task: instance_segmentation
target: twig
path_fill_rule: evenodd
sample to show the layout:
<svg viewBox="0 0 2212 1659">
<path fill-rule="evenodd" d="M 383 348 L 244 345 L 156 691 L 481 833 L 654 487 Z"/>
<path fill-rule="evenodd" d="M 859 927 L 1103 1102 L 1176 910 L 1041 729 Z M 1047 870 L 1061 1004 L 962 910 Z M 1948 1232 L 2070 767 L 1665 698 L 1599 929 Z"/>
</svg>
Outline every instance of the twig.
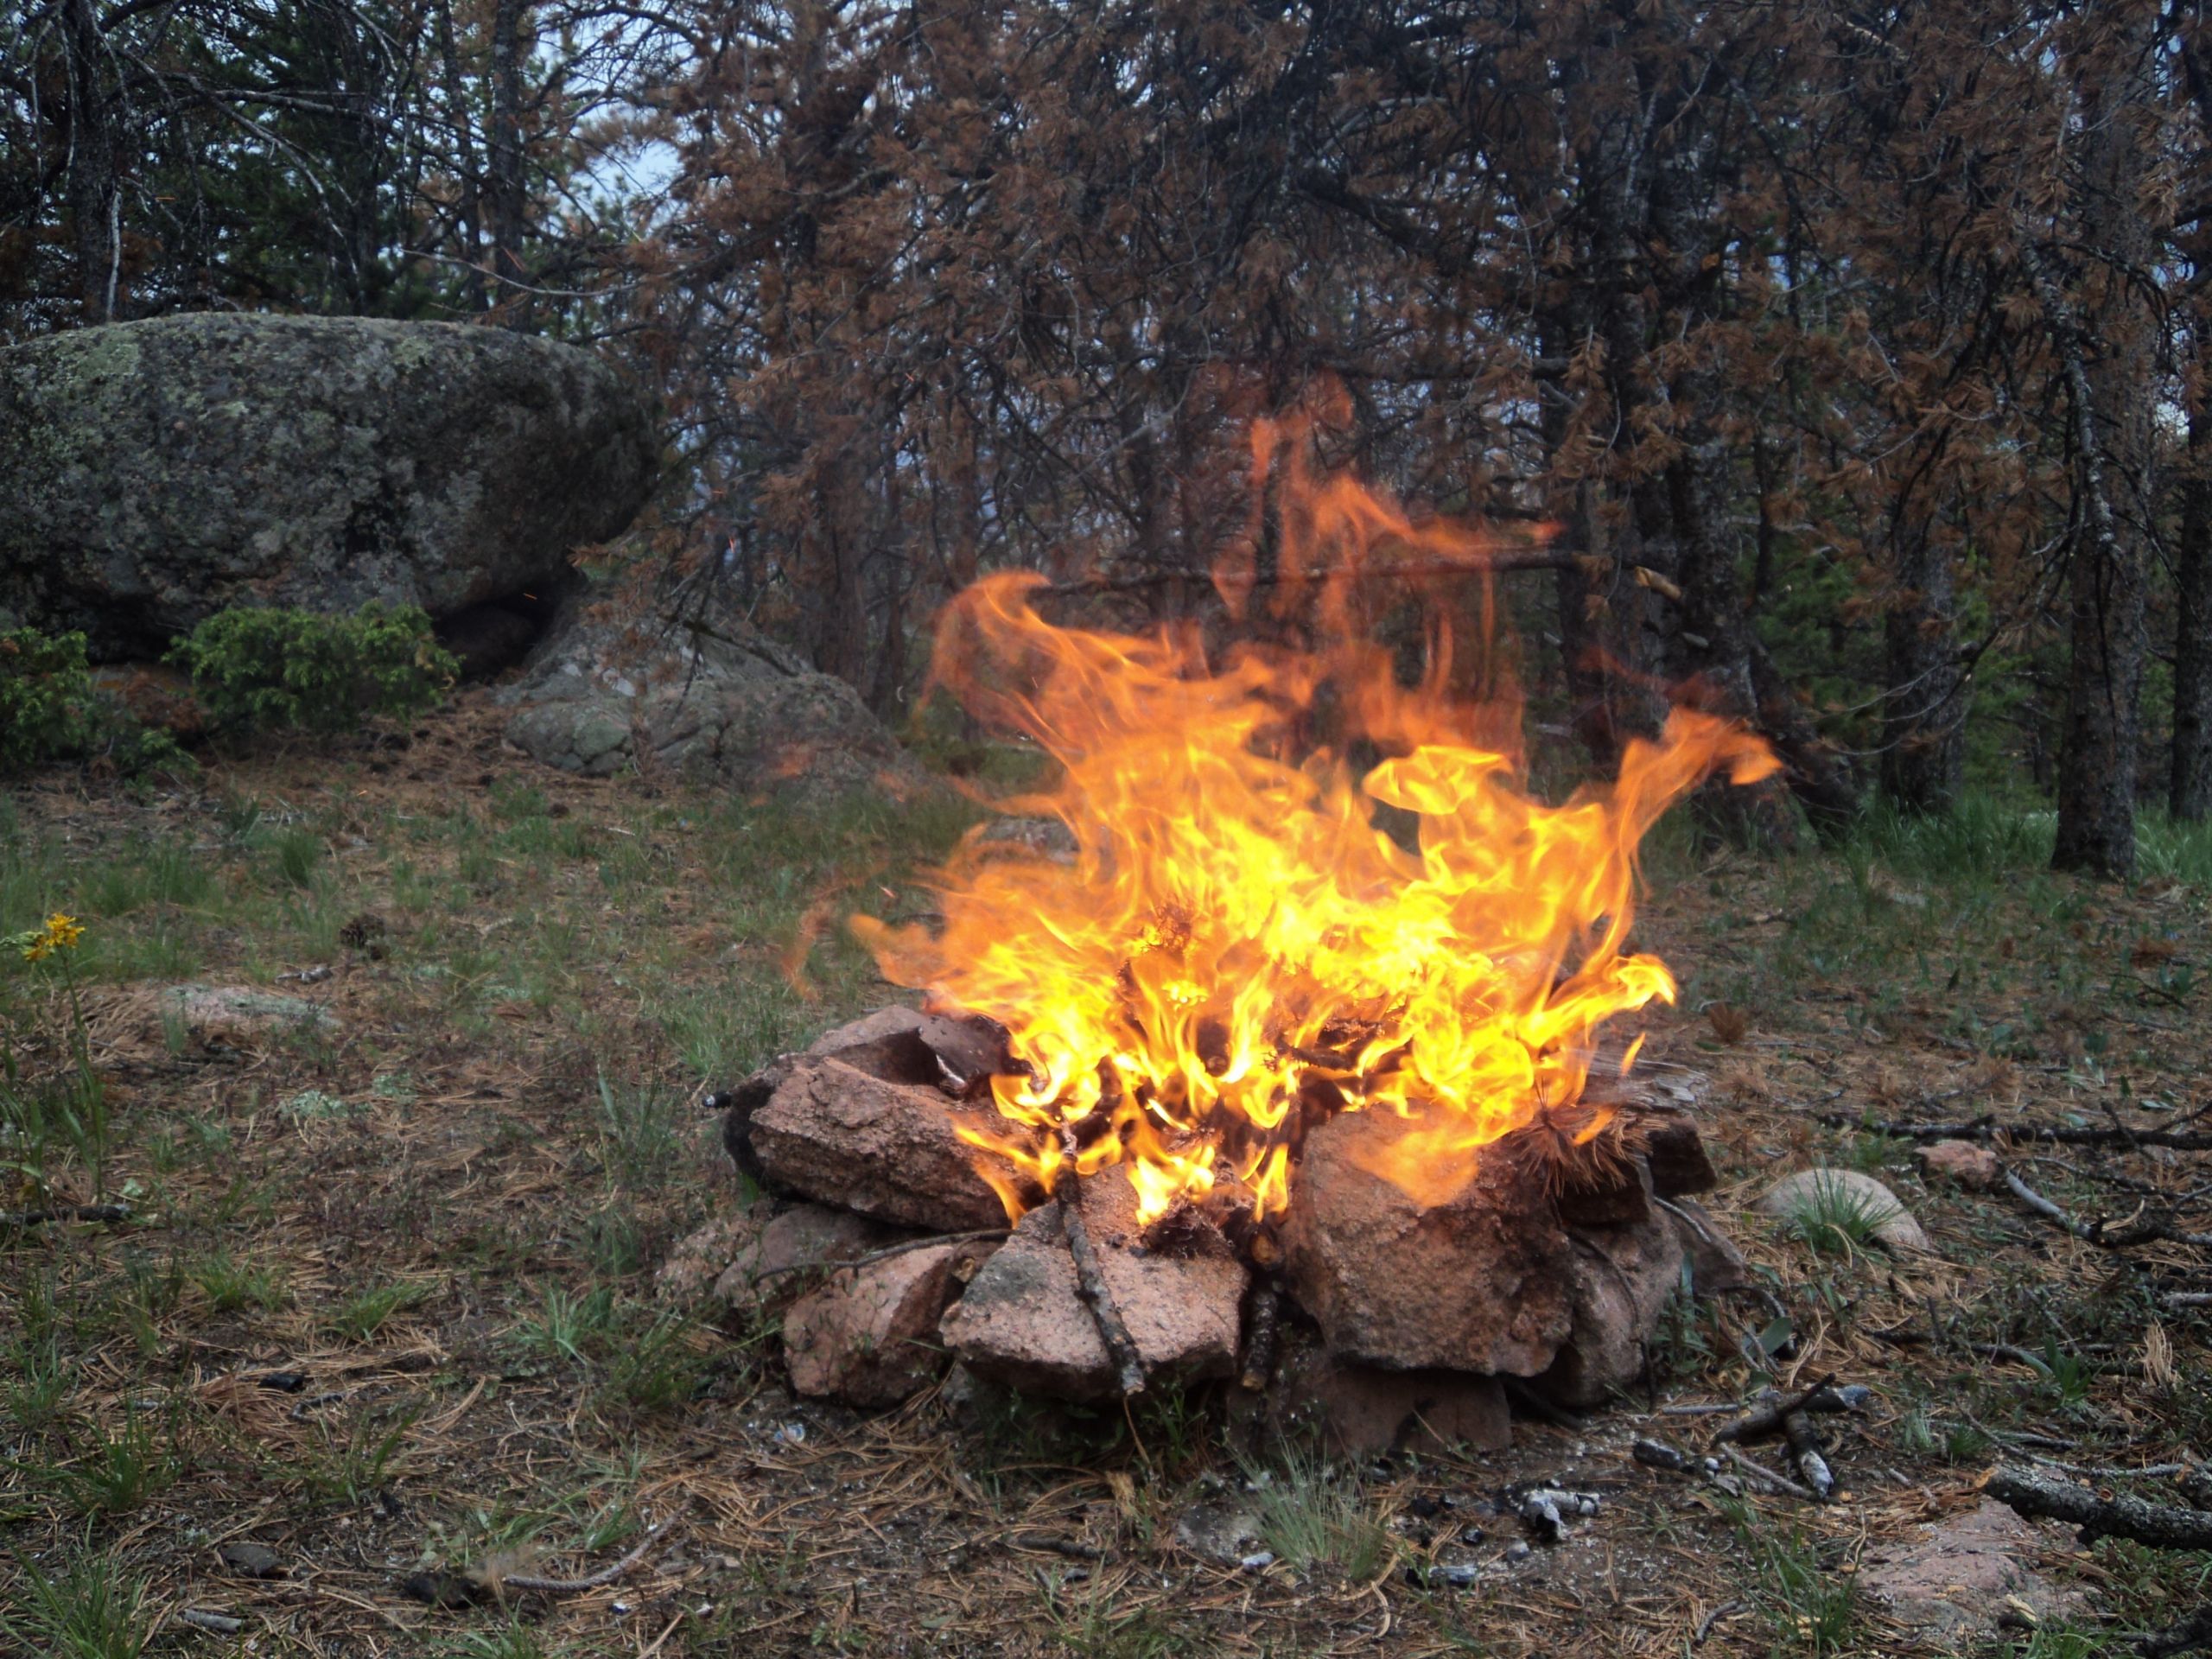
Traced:
<svg viewBox="0 0 2212 1659">
<path fill-rule="evenodd" d="M 2132 1147 L 2162 1147 L 2177 1150 L 2212 1151 L 2212 1133 L 2149 1128 L 2126 1128 L 2014 1124 L 1999 1125 L 1987 1116 L 1968 1122 L 1942 1123 L 1869 1122 L 1848 1113 L 1820 1113 L 1818 1121 L 1829 1127 L 1859 1129 L 1895 1138 L 1923 1141 L 1955 1139 L 1985 1141 L 2002 1135 L 2016 1141 L 2039 1140 L 2062 1144 L 2085 1146 L 2126 1145 Z"/>
<path fill-rule="evenodd" d="M 1742 1609 L 1745 1605 L 1740 1599 L 1732 1599 L 1719 1605 L 1710 1611 L 1700 1620 L 1694 1631 L 1691 1644 L 1694 1648 L 1701 1645 L 1709 1637 L 1713 1629 L 1720 1620 Z"/>
<path fill-rule="evenodd" d="M 180 1622 L 217 1634 L 231 1635 L 239 1633 L 245 1627 L 245 1621 L 234 1617 L 194 1609 L 180 1611 L 177 1616 Z"/>
<path fill-rule="evenodd" d="M 1349 579 L 1363 581 L 1478 575 L 1510 572 L 1572 569 L 1577 567 L 1577 555 L 1562 550 L 1497 551 L 1478 561 L 1377 566 L 1370 570 L 1350 567 L 1294 573 L 1255 574 L 1248 579 L 1252 587 L 1275 586 L 1296 580 L 1320 583 Z M 1154 571 L 1128 575 L 1044 584 L 1034 590 L 1040 596 L 1058 598 L 1094 594 L 1145 591 L 1184 582 L 1201 589 L 1213 585 L 1205 574 L 1188 571 Z"/>
<path fill-rule="evenodd" d="M 1819 1502 L 1817 1497 L 1812 1491 L 1768 1469 L 1731 1444 L 1719 1447 L 1723 1454 L 1755 1479 L 1779 1492 L 1808 1502 Z"/>
<path fill-rule="evenodd" d="M 1145 1382 L 1141 1358 L 1104 1280 L 1081 1210 L 1080 1179 L 1077 1166 L 1077 1150 L 1072 1130 L 1063 1129 L 1063 1157 L 1054 1178 L 1054 1196 L 1060 1211 L 1064 1233 L 1077 1271 L 1078 1294 L 1090 1308 L 1103 1340 L 1116 1368 L 1120 1389 L 1125 1398 L 1144 1392 Z"/>
<path fill-rule="evenodd" d="M 2103 1535 L 2120 1536 L 2158 1548 L 2196 1550 L 2212 1549 L 2212 1511 L 2154 1504 L 2123 1493 L 2107 1500 L 2088 1489 L 2051 1478 L 2034 1470 L 2004 1465 L 1987 1481 L 1986 1491 L 2024 1516 L 2054 1518 L 2078 1526 L 2084 1544 Z"/>
<path fill-rule="evenodd" d="M 1782 1426 L 1796 1465 L 1807 1487 L 1823 1503 L 1829 1501 L 1834 1491 L 1834 1478 L 1824 1457 L 1821 1443 L 1805 1408 L 1785 1412 Z"/>
<path fill-rule="evenodd" d="M 1715 1428 L 1711 1438 L 1713 1444 L 1759 1438 L 1783 1432 L 1788 1414 L 1809 1410 L 1840 1412 L 1855 1408 L 1845 1394 L 1833 1389 L 1834 1374 L 1829 1372 L 1793 1395 L 1785 1396 L 1771 1389 L 1763 1390 L 1752 1409 Z M 1864 1395 L 1853 1396 L 1863 1404 Z"/>
<path fill-rule="evenodd" d="M 129 1204 L 61 1205 L 17 1211 L 0 1211 L 0 1231 L 25 1230 L 54 1222 L 71 1222 L 115 1224 L 128 1221 L 134 1212 Z"/>
<path fill-rule="evenodd" d="M 649 1528 L 642 1541 L 627 1554 L 601 1570 L 580 1579 L 566 1580 L 510 1573 L 501 1575 L 497 1587 L 550 1594 L 564 1595 L 582 1593 L 613 1582 L 641 1561 L 663 1529 L 658 1524 Z"/>
<path fill-rule="evenodd" d="M 2012 1171 L 2006 1168 L 2002 1176 L 2009 1190 L 2030 1210 L 2050 1221 L 2077 1238 L 2108 1249 L 2123 1249 L 2146 1243 L 2169 1242 L 2196 1246 L 2212 1246 L 2212 1234 L 2183 1232 L 2161 1218 L 2136 1221 L 2117 1229 L 2108 1229 L 2105 1222 L 2084 1223 L 2074 1217 L 2064 1209 L 2032 1189 Z"/>
</svg>

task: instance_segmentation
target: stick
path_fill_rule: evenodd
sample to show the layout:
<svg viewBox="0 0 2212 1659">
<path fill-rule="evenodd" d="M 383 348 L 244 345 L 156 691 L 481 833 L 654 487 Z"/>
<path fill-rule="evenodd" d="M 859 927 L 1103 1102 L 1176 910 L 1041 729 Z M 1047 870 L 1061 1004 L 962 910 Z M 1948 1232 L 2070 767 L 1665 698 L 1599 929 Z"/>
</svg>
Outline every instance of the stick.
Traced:
<svg viewBox="0 0 2212 1659">
<path fill-rule="evenodd" d="M 176 1617 L 181 1622 L 211 1632 L 227 1635 L 238 1633 L 245 1628 L 245 1622 L 238 1618 L 194 1609 L 181 1611 Z"/>
<path fill-rule="evenodd" d="M 594 1573 L 572 1580 L 512 1573 L 503 1574 L 499 1580 L 499 1588 L 562 1595 L 582 1593 L 615 1581 L 641 1560 L 662 1529 L 658 1524 L 649 1528 L 644 1538 L 627 1555 Z"/>
<path fill-rule="evenodd" d="M 1300 580 L 1320 584 L 1347 578 L 1365 581 L 1477 575 L 1512 572 L 1572 569 L 1577 567 L 1577 556 L 1566 550 L 1496 551 L 1475 562 L 1386 565 L 1370 569 L 1344 568 L 1302 572 L 1294 576 L 1287 573 L 1256 574 L 1247 579 L 1253 587 L 1270 587 Z M 1093 594 L 1144 591 L 1185 582 L 1199 589 L 1214 586 L 1207 574 L 1186 571 L 1157 571 L 1134 575 L 1046 584 L 1034 590 L 1039 596 L 1057 598 Z"/>
<path fill-rule="evenodd" d="M 2145 1243 L 2165 1241 L 2196 1246 L 2212 1246 L 2212 1234 L 2183 1232 L 2161 1218 L 2139 1221 L 2109 1231 L 2102 1221 L 2084 1224 L 2031 1187 L 2009 1168 L 2002 1173 L 2006 1186 L 2026 1207 L 2080 1239 L 2108 1249 L 2122 1249 Z"/>
<path fill-rule="evenodd" d="M 1248 1392 L 1263 1392 L 1269 1384 L 1274 1369 L 1278 1330 L 1280 1296 L 1272 1277 L 1262 1275 L 1256 1280 L 1251 1300 L 1245 1355 L 1239 1378 L 1240 1386 Z"/>
<path fill-rule="evenodd" d="M 1823 1503 L 1829 1501 L 1834 1491 L 1834 1478 L 1824 1458 L 1821 1444 L 1807 1411 L 1802 1408 L 1783 1414 L 1783 1427 L 1794 1461 L 1806 1486 Z"/>
<path fill-rule="evenodd" d="M 2132 1147 L 2162 1147 L 2178 1150 L 2212 1151 L 2212 1134 L 2175 1129 L 2012 1125 L 1999 1126 L 1989 1118 L 1952 1123 L 1868 1122 L 1847 1113 L 1820 1113 L 1819 1121 L 1828 1127 L 1854 1128 L 1900 1139 L 1927 1141 L 1951 1139 L 1987 1141 L 2001 1133 L 2012 1140 L 2040 1140 L 2062 1144 L 2086 1146 L 2126 1145 Z"/>
<path fill-rule="evenodd" d="M 1784 1396 L 1771 1389 L 1763 1390 L 1754 1408 L 1736 1419 L 1716 1427 L 1711 1437 L 1713 1444 L 1760 1438 L 1783 1432 L 1787 1414 L 1808 1409 L 1832 1411 L 1850 1409 L 1843 1395 L 1832 1389 L 1834 1373 L 1826 1374 L 1793 1395 Z"/>
<path fill-rule="evenodd" d="M 1059 1207 L 1064 1230 L 1077 1273 L 1078 1294 L 1090 1308 L 1103 1340 L 1117 1370 L 1119 1388 L 1124 1398 L 1143 1393 L 1146 1382 L 1141 1357 L 1104 1280 L 1082 1214 L 1073 1130 L 1062 1130 L 1064 1156 L 1054 1177 L 1054 1197 Z"/>
<path fill-rule="evenodd" d="M 2156 1548 L 2196 1550 L 2212 1549 L 2212 1511 L 2153 1504 L 2125 1493 L 2106 1500 L 2089 1489 L 2051 1478 L 2034 1470 L 2002 1465 L 1985 1485 L 1986 1491 L 2024 1516 L 2059 1519 L 2078 1526 L 2085 1545 L 2104 1535 L 2125 1537 Z"/>
<path fill-rule="evenodd" d="M 0 1231 L 27 1230 L 54 1221 L 116 1224 L 130 1220 L 133 1212 L 129 1204 L 112 1204 L 63 1205 L 16 1211 L 0 1211 Z"/>
<path fill-rule="evenodd" d="M 2148 1659 L 2170 1659 L 2171 1656 L 2190 1652 L 2212 1645 L 2212 1605 L 2200 1609 L 2182 1623 L 2145 1635 L 2139 1640 L 2139 1650 Z"/>
<path fill-rule="evenodd" d="M 1720 1448 L 1725 1456 L 1754 1478 L 1777 1491 L 1809 1502 L 1820 1501 L 1812 1491 L 1761 1465 L 1732 1444 Z"/>
<path fill-rule="evenodd" d="M 791 1272 L 820 1271 L 827 1274 L 857 1268 L 918 1249 L 941 1245 L 955 1245 L 975 1242 L 1004 1240 L 1009 1236 L 1009 1229 L 1001 1228 L 940 1235 L 931 1235 L 904 1241 L 848 1259 L 793 1263 L 766 1269 L 754 1275 L 755 1280 L 765 1280 Z"/>
</svg>

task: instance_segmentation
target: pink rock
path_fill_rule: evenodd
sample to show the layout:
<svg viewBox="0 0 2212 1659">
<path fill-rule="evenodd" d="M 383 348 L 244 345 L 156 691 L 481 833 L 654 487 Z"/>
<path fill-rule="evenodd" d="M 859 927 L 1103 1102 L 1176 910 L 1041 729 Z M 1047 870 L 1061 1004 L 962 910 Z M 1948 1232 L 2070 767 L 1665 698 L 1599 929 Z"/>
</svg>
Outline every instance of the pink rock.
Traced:
<svg viewBox="0 0 2212 1659">
<path fill-rule="evenodd" d="M 849 1212 L 804 1203 L 786 1208 L 757 1226 L 751 1239 L 742 1244 L 715 1283 L 715 1294 L 734 1306 L 775 1308 L 810 1288 L 828 1273 L 868 1253 L 916 1236 Z"/>
<path fill-rule="evenodd" d="M 939 1321 L 955 1290 L 962 1246 L 934 1245 L 918 1248 L 834 1274 L 825 1283 L 793 1304 L 784 1316 L 783 1344 L 793 1389 L 804 1396 L 837 1399 L 855 1406 L 880 1407 L 900 1403 L 930 1382 L 947 1362 L 937 1336 Z"/>
<path fill-rule="evenodd" d="M 734 1211 L 717 1217 L 676 1245 L 655 1274 L 656 1290 L 665 1300 L 685 1304 L 695 1301 L 709 1289 L 747 1248 L 757 1242 L 761 1225 L 760 1211 Z"/>
<path fill-rule="evenodd" d="M 1001 1135 L 1013 1128 L 995 1114 L 961 1107 L 932 1087 L 884 1082 L 836 1058 L 798 1063 L 767 1101 L 752 1112 L 745 1133 L 752 1154 L 767 1180 L 821 1201 L 891 1222 L 948 1233 L 1003 1227 L 1007 1211 L 995 1191 L 976 1171 L 979 1160 L 989 1160 L 1009 1185 L 1020 1179 L 1012 1165 L 961 1141 L 956 1128 L 963 1124 Z"/>
<path fill-rule="evenodd" d="M 1916 1149 L 1923 1176 L 1944 1178 L 1968 1190 L 1981 1191 L 1994 1187 L 2001 1178 L 2001 1166 L 1994 1152 L 1981 1144 L 1961 1141 L 1941 1141 Z"/>
<path fill-rule="evenodd" d="M 1580 1408 L 1598 1406 L 1637 1382 L 1646 1373 L 1648 1344 L 1663 1313 L 1668 1299 L 1680 1286 L 1684 1254 L 1679 1236 L 1663 1213 L 1626 1225 L 1574 1229 L 1574 1262 L 1570 1279 L 1573 1306 L 1572 1331 L 1551 1366 L 1536 1381 L 1538 1390 L 1561 1405 Z"/>
<path fill-rule="evenodd" d="M 2081 1612 L 2080 1598 L 2039 1576 L 2030 1565 L 2043 1550 L 2068 1554 L 2070 1544 L 2063 1529 L 2030 1524 L 1997 1501 L 1986 1498 L 1974 1509 L 1916 1529 L 1914 1537 L 1871 1547 L 1862 1557 L 1858 1587 L 1897 1622 L 1947 1643 L 1992 1630 L 2008 1599 L 2017 1599 L 2040 1619 L 2063 1618 Z"/>
<path fill-rule="evenodd" d="M 1752 1284 L 1749 1262 L 1717 1219 L 1694 1198 L 1680 1198 L 1665 1201 L 1662 1208 L 1674 1230 L 1691 1272 L 1693 1294 L 1710 1297 Z"/>
<path fill-rule="evenodd" d="M 1310 1342 L 1283 1363 L 1277 1376 L 1278 1415 L 1287 1428 L 1317 1426 L 1338 1454 L 1365 1459 L 1400 1449 L 1440 1450 L 1458 1444 L 1488 1452 L 1508 1449 L 1511 1444 L 1510 1407 L 1499 1379 L 1440 1370 L 1389 1370 L 1342 1360 Z"/>
<path fill-rule="evenodd" d="M 1090 1307 L 1081 1300 L 1057 1205 L 1047 1205 L 1026 1215 L 1010 1239 L 986 1262 L 943 1323 L 944 1338 L 963 1363 L 979 1375 L 1030 1391 L 1074 1399 L 1103 1398 L 1116 1392 L 1117 1374 Z M 1188 1230 L 1195 1247 L 1182 1254 L 1146 1250 L 1135 1224 L 1135 1198 L 1124 1169 L 1114 1166 L 1084 1182 L 1084 1214 L 1105 1281 L 1148 1376 L 1168 1376 L 1187 1380 L 1231 1375 L 1235 1368 L 1247 1269 L 1210 1227 Z"/>
<path fill-rule="evenodd" d="M 1446 1204 L 1427 1208 L 1365 1166 L 1403 1126 L 1395 1117 L 1363 1111 L 1333 1117 L 1308 1134 L 1281 1231 L 1285 1281 L 1340 1357 L 1387 1368 L 1535 1376 L 1550 1364 L 1572 1328 L 1574 1253 L 1554 1214 L 1541 1168 L 1502 1144 L 1484 1149 L 1476 1176 Z"/>
</svg>

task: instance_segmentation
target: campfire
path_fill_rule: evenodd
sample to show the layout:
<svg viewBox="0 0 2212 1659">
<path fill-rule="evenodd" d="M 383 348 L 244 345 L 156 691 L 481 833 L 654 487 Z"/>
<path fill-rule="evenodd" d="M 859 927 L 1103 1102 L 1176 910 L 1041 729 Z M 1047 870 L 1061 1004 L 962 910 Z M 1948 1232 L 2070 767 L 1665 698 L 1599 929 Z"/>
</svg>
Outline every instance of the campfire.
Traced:
<svg viewBox="0 0 2212 1659">
<path fill-rule="evenodd" d="M 1478 1441 L 1503 1432 L 1504 1378 L 1573 1406 L 1627 1385 L 1684 1262 L 1727 1249 L 1690 1197 L 1713 1180 L 1690 1114 L 1637 1069 L 1636 1012 L 1675 994 L 1665 964 L 1630 947 L 1639 841 L 1664 810 L 1711 776 L 1751 783 L 1776 765 L 1758 739 L 1713 715 L 1678 708 L 1656 740 L 1629 742 L 1614 778 L 1549 805 L 1528 789 L 1519 709 L 1485 639 L 1461 651 L 1446 621 L 1472 594 L 1487 614 L 1489 539 L 1459 524 L 1419 522 L 1346 479 L 1309 479 L 1280 433 L 1255 441 L 1255 521 L 1214 575 L 1226 621 L 1128 634 L 1052 623 L 1042 576 L 987 577 L 946 608 L 933 672 L 978 720 L 1027 738 L 1055 767 L 1051 788 L 1001 810 L 1053 828 L 1046 836 L 975 832 L 934 877 L 938 915 L 905 928 L 854 918 L 887 978 L 923 993 L 927 1011 L 888 1008 L 770 1066 L 731 1098 L 725 1135 L 732 1155 L 769 1189 L 810 1203 L 762 1222 L 728 1270 L 727 1287 L 779 1300 L 808 1268 L 830 1274 L 785 1312 L 783 1333 L 797 1387 L 874 1402 L 912 1393 L 950 1353 L 977 1376 L 1068 1397 L 1130 1395 L 1158 1378 L 1228 1377 L 1319 1405 L 1342 1439 L 1387 1440 L 1414 1419 Z M 1385 643 L 1379 606 L 1426 605 L 1417 674 Z"/>
</svg>

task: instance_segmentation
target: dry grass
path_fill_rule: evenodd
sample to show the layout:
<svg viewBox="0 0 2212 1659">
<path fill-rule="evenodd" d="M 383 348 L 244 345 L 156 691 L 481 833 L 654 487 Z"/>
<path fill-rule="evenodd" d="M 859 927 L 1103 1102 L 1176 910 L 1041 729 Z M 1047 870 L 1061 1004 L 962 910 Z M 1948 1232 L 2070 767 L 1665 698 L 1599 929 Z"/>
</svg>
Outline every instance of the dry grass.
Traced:
<svg viewBox="0 0 2212 1659">
<path fill-rule="evenodd" d="M 1821 1124 L 1817 1115 L 2172 1123 L 2202 1104 L 2204 894 L 2183 884 L 2125 893 L 1899 840 L 1779 866 L 1663 851 L 1644 937 L 1684 971 L 1682 1006 L 1653 1022 L 1653 1054 L 1715 1077 L 1708 1132 L 1730 1184 L 1715 1197 L 1788 1313 L 1786 1328 L 1743 1301 L 1684 1314 L 1656 1356 L 1657 1391 L 1573 1431 L 1523 1423 L 1510 1454 L 1344 1471 L 1248 1442 L 1233 1401 L 1171 1396 L 1125 1417 L 1017 1409 L 957 1430 L 933 1398 L 874 1420 L 790 1401 L 761 1337 L 658 1302 L 651 1270 L 718 1199 L 699 1176 L 697 1096 L 888 992 L 832 928 L 804 951 L 809 1002 L 782 967 L 832 907 L 925 910 L 906 873 L 958 823 L 926 805 L 817 822 L 768 805 L 554 778 L 499 750 L 493 712 L 472 698 L 410 738 L 218 763 L 188 789 L 131 800 L 47 783 L 0 804 L 0 933 L 58 907 L 86 918 L 85 1007 L 105 1126 L 62 1115 L 68 1006 L 55 981 L 0 963 L 0 1011 L 19 1071 L 0 1159 L 54 1198 L 128 1196 L 134 1224 L 0 1237 L 1 1618 L 0 1652 L 526 1655 L 1686 1653 L 1827 1653 L 1912 1651 L 1850 1587 L 1866 1544 L 1965 1506 L 2000 1446 L 2101 1466 L 2193 1456 L 2212 1423 L 2202 1380 L 2207 1311 L 2161 1306 L 2164 1293 L 2212 1287 L 2201 1252 L 2180 1244 L 2103 1251 L 1993 1196 L 1923 1186 L 1904 1144 Z M 1834 1448 L 1848 1500 L 1819 1510 L 1758 1495 L 1740 1502 L 1627 1459 L 1637 1433 L 1694 1445 L 1706 1423 L 1653 1405 L 1730 1400 L 1754 1382 L 1745 1342 L 1790 1338 L 1764 1369 L 1784 1382 L 1830 1370 L 1880 1391 Z M 1936 1259 L 1813 1246 L 1744 1210 L 1780 1168 L 1847 1163 L 1890 1181 L 1936 1238 Z M 2202 1154 L 2023 1148 L 2010 1155 L 2036 1186 L 2082 1216 L 2206 1205 Z M 2159 1618 L 2202 1567 L 2054 1536 L 2049 1565 L 2122 1622 Z M 579 1576 L 623 1554 L 651 1524 L 665 1528 L 633 1574 L 571 1598 L 517 1591 L 470 1607 L 426 1607 L 398 1587 L 425 1568 Z M 1264 1520 L 1305 1559 L 1240 1571 L 1179 1547 L 1175 1523 L 1199 1506 L 1248 1503 L 1254 1467 L 1276 1469 Z M 1605 1493 L 1605 1511 L 1562 1545 L 1509 1564 L 1518 1527 L 1490 1510 L 1509 1481 L 1541 1476 Z M 183 981 L 308 998 L 332 1019 L 206 1029 L 165 1013 L 162 990 Z M 219 1552 L 249 1540 L 276 1552 L 285 1577 L 237 1577 Z M 1421 1567 L 1476 1561 L 1474 1586 L 1448 1589 Z M 242 1619 L 235 1637 L 187 1625 L 187 1610 Z"/>
</svg>

